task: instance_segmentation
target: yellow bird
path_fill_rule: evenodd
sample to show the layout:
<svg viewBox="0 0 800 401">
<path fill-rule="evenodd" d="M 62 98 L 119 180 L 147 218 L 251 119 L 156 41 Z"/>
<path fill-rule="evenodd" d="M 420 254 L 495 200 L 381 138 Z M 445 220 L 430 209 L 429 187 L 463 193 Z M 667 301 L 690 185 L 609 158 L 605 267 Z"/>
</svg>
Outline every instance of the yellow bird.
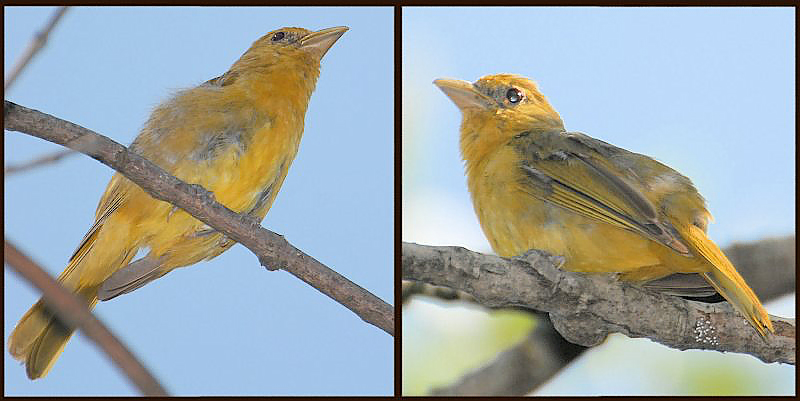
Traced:
<svg viewBox="0 0 800 401">
<path fill-rule="evenodd" d="M 462 110 L 460 146 L 474 208 L 484 232 L 495 252 L 502 257 L 513 257 L 535 248 L 565 257 L 564 269 L 585 273 L 619 272 L 621 280 L 646 282 L 677 273 L 698 273 L 741 313 L 761 336 L 774 331 L 770 319 L 757 297 L 716 244 L 707 237 L 706 228 L 711 217 L 704 200 L 687 177 L 647 156 L 627 151 L 578 132 L 567 132 L 560 117 L 531 80 L 517 75 L 502 74 L 483 77 L 474 83 L 458 80 L 440 79 L 433 82 Z"/>
<path fill-rule="evenodd" d="M 304 117 L 319 74 L 321 58 L 348 28 L 335 27 L 314 32 L 300 28 L 282 28 L 269 33 L 259 39 L 222 75 L 193 88 L 178 92 L 154 110 L 130 149 L 186 182 L 200 185 L 213 192 L 218 201 L 232 210 L 263 219 L 274 201 L 298 149 L 304 127 Z M 121 174 L 115 173 L 98 205 L 95 221 L 57 280 L 93 308 L 99 299 L 106 300 L 134 290 L 178 268 L 216 257 L 235 243 L 179 208 L 153 198 Z M 25 361 L 28 378 L 34 379 L 46 376 L 73 333 L 48 310 L 40 299 L 20 320 L 10 337 L 8 345 L 11 356 Z M 139 249 L 150 250 L 146 256 L 131 263 Z"/>
</svg>

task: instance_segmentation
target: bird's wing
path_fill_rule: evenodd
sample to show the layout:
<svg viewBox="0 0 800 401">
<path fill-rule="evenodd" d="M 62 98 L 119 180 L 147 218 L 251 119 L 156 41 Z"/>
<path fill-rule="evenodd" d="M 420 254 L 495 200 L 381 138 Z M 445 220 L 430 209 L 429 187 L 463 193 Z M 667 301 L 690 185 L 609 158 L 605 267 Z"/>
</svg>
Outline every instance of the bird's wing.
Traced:
<svg viewBox="0 0 800 401">
<path fill-rule="evenodd" d="M 100 228 L 111 215 L 125 202 L 128 192 L 123 187 L 127 185 L 133 185 L 119 173 L 115 173 L 98 205 L 95 222 L 84 237 L 70 259 L 70 266 L 77 265 L 80 261 L 89 251 Z"/>
<path fill-rule="evenodd" d="M 108 219 L 125 201 L 129 192 L 122 188 L 127 185 L 134 185 L 119 173 L 115 173 L 98 205 L 95 222 L 83 238 L 71 257 L 67 266 L 63 272 L 59 275 L 59 280 L 72 276 L 73 271 L 80 265 L 82 260 L 91 250 L 94 245 L 95 240 L 100 229 Z"/>
<path fill-rule="evenodd" d="M 532 195 L 585 216 L 636 232 L 663 244 L 682 254 L 688 254 L 689 250 L 681 238 L 669 223 L 660 219 L 657 207 L 641 192 L 645 189 L 641 184 L 625 177 L 617 166 L 610 162 L 607 152 L 623 150 L 581 134 L 575 139 L 575 133 L 538 133 L 517 148 L 523 152 L 523 161 L 520 166 L 524 179 L 523 187 Z"/>
</svg>

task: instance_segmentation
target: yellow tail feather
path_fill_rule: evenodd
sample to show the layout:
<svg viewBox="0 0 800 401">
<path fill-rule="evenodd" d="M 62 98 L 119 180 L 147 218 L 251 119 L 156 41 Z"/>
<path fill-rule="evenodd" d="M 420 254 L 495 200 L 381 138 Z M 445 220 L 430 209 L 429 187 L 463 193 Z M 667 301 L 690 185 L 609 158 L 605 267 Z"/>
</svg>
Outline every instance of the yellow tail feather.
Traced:
<svg viewBox="0 0 800 401">
<path fill-rule="evenodd" d="M 711 271 L 702 274 L 705 279 L 757 330 L 762 337 L 766 337 L 766 330 L 775 333 L 768 315 L 758 298 L 717 245 L 709 239 L 703 231 L 698 227 L 691 225 L 688 230 L 687 239 L 694 250 L 714 267 Z"/>
<path fill-rule="evenodd" d="M 74 331 L 63 324 L 45 306 L 44 302 L 41 298 L 21 319 L 10 336 L 8 344 L 10 354 L 16 359 L 25 361 L 27 374 L 30 379 L 42 378 L 46 376 L 65 347 Z M 77 295 L 86 301 L 91 310 L 97 302 L 96 294 L 97 288 L 85 288 L 75 291 Z"/>
</svg>

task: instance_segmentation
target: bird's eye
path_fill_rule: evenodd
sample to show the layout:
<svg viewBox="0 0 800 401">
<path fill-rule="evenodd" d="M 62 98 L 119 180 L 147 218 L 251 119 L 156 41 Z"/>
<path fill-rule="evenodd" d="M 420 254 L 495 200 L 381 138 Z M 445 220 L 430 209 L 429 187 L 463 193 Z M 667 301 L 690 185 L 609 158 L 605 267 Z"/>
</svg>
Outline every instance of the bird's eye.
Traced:
<svg viewBox="0 0 800 401">
<path fill-rule="evenodd" d="M 516 104 L 520 102 L 524 97 L 524 94 L 518 89 L 514 88 L 511 88 L 507 91 L 506 95 L 506 99 L 512 104 Z"/>
<path fill-rule="evenodd" d="M 285 33 L 283 32 L 276 32 L 271 39 L 274 42 L 282 40 L 285 36 Z"/>
</svg>

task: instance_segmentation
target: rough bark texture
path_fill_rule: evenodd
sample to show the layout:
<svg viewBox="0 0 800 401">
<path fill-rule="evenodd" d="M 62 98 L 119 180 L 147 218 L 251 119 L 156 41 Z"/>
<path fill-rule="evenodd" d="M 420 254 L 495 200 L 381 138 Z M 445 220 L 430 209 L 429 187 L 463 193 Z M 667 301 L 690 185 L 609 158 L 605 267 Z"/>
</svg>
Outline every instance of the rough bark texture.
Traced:
<svg viewBox="0 0 800 401">
<path fill-rule="evenodd" d="M 795 364 L 795 328 L 793 320 L 772 317 L 777 332 L 765 341 L 726 303 L 706 304 L 651 292 L 615 279 L 613 275 L 586 275 L 559 270 L 560 258 L 534 250 L 521 257 L 508 260 L 494 256 L 475 253 L 459 247 L 434 247 L 403 243 L 402 250 L 403 278 L 452 288 L 469 293 L 481 304 L 488 307 L 522 307 L 548 312 L 555 328 L 569 341 L 584 346 L 592 346 L 602 342 L 611 332 L 619 332 L 631 337 L 645 337 L 676 349 L 707 349 L 750 354 L 768 363 L 777 362 Z"/>
</svg>

